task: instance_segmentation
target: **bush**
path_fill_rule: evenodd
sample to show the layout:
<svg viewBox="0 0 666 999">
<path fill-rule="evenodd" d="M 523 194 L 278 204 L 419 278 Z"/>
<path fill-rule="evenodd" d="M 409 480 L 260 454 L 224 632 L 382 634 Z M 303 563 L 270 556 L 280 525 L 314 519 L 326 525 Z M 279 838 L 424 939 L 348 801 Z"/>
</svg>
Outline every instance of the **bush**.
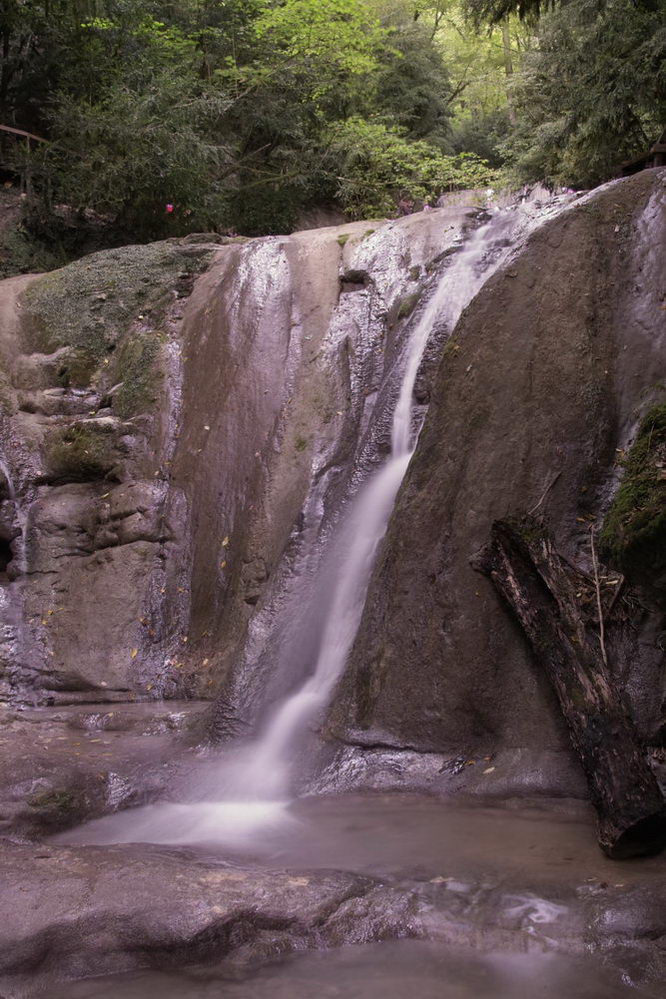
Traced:
<svg viewBox="0 0 666 999">
<path fill-rule="evenodd" d="M 402 131 L 356 117 L 334 125 L 329 132 L 328 165 L 337 178 L 337 196 L 344 211 L 354 218 L 375 217 L 395 214 L 397 202 L 404 196 L 429 201 L 448 191 L 491 186 L 498 177 L 487 163 L 473 154 L 465 153 L 454 156 L 443 155 L 426 141 L 409 141 Z"/>
</svg>

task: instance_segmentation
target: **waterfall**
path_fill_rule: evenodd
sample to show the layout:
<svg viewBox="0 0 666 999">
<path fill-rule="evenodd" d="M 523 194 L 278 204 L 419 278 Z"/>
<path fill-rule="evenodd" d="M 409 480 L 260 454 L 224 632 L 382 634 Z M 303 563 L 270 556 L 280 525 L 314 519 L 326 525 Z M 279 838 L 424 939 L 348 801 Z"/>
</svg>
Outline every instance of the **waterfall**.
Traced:
<svg viewBox="0 0 666 999">
<path fill-rule="evenodd" d="M 332 586 L 325 586 L 316 600 L 326 602 L 319 629 L 318 651 L 308 677 L 273 709 L 256 739 L 233 750 L 226 749 L 190 793 L 190 802 L 153 805 L 99 821 L 96 837 L 86 832 L 84 842 L 109 842 L 148 841 L 166 843 L 217 842 L 244 848 L 250 838 L 255 846 L 275 825 L 290 821 L 286 811 L 293 790 L 294 764 L 310 726 L 323 714 L 344 668 L 359 626 L 376 553 L 386 531 L 394 503 L 415 448 L 419 429 L 414 400 L 415 383 L 431 334 L 436 327 L 451 335 L 463 310 L 487 280 L 509 256 L 519 234 L 532 227 L 532 219 L 517 209 L 498 210 L 451 256 L 424 305 L 413 321 L 400 361 L 401 375 L 392 419 L 390 455 L 348 504 L 336 534 L 331 539 L 323 572 L 331 573 Z M 302 618 L 297 618 L 294 627 L 303 627 Z"/>
<path fill-rule="evenodd" d="M 342 673 L 359 626 L 370 576 L 378 547 L 385 533 L 397 494 L 415 447 L 413 398 L 416 379 L 430 335 L 436 323 L 444 325 L 448 333 L 452 332 L 462 311 L 488 277 L 507 255 L 509 243 L 504 237 L 508 219 L 499 212 L 491 221 L 477 229 L 465 247 L 459 250 L 440 278 L 434 291 L 417 320 L 409 338 L 397 402 L 394 410 L 391 431 L 391 454 L 385 463 L 361 489 L 351 505 L 336 539 L 337 575 L 328 612 L 324 620 L 319 653 L 311 675 L 276 708 L 259 737 L 241 755 L 232 784 L 234 793 L 246 799 L 267 800 L 284 798 L 289 794 L 291 751 L 305 728 L 327 706 L 336 683 Z"/>
</svg>

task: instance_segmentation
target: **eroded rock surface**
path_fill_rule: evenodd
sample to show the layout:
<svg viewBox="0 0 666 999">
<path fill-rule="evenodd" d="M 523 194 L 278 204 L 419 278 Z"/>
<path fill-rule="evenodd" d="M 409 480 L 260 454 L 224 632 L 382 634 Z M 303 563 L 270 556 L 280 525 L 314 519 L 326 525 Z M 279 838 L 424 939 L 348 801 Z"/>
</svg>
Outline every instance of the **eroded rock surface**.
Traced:
<svg viewBox="0 0 666 999">
<path fill-rule="evenodd" d="M 655 403 L 663 402 L 666 367 L 666 240 L 666 178 L 663 171 L 650 171 L 594 193 L 533 233 L 517 257 L 489 281 L 463 315 L 439 369 L 427 420 L 415 456 L 402 487 L 370 588 L 360 631 L 332 713 L 332 731 L 353 743 L 440 751 L 462 746 L 471 755 L 498 748 L 528 747 L 532 752 L 567 750 L 568 739 L 547 683 L 530 659 L 524 640 L 489 583 L 471 569 L 470 559 L 487 542 L 492 520 L 530 511 L 543 515 L 561 552 L 591 572 L 590 527 L 600 524 L 622 470 L 618 463 L 644 415 Z M 608 636 L 611 657 L 644 739 L 658 731 L 664 703 L 664 656 L 659 634 L 664 614 L 642 593 L 633 638 Z"/>
<path fill-rule="evenodd" d="M 427 805 L 430 823 L 439 807 L 449 845 L 435 842 L 418 801 L 407 797 L 402 808 L 413 809 L 414 854 L 405 852 L 397 865 L 390 839 L 372 855 L 370 844 L 364 844 L 364 859 L 353 852 L 353 827 L 369 818 L 360 806 L 328 804 L 329 818 L 339 833 L 338 852 L 348 846 L 347 870 L 325 869 L 326 847 L 317 866 L 287 864 L 277 869 L 213 859 L 204 853 L 145 846 L 106 847 L 8 846 L 0 855 L 0 903 L 14 915 L 0 927 L 0 987 L 14 999 L 57 991 L 59 980 L 145 968 L 176 969 L 188 964 L 226 961 L 228 972 L 247 970 L 289 952 L 411 937 L 460 948 L 519 953 L 531 950 L 597 957 L 638 986 L 657 987 L 664 974 L 666 923 L 660 896 L 666 884 L 656 861 L 615 865 L 596 854 L 576 820 L 546 816 L 493 816 L 485 812 L 447 815 L 442 805 Z M 308 860 L 318 851 L 311 842 Z"/>
</svg>

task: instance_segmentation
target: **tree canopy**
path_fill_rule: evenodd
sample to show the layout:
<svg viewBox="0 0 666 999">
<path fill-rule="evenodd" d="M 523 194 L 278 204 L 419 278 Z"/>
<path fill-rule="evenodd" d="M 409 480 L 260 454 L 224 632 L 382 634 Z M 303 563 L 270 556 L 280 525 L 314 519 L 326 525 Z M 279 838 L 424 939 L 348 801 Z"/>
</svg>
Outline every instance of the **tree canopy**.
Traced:
<svg viewBox="0 0 666 999">
<path fill-rule="evenodd" d="M 430 199 L 458 187 L 543 180 L 555 184 L 590 185 L 613 175 L 622 160 L 643 151 L 661 130 L 666 114 L 666 0 L 578 0 L 544 5 L 531 0 L 0 0 L 0 124 L 39 136 L 43 142 L 0 131 L 4 176 L 22 178 L 32 227 L 55 239 L 62 218 L 95 219 L 110 241 L 143 240 L 199 228 L 253 234 L 291 230 L 312 207 L 336 208 L 354 217 L 393 213 L 401 197 Z"/>
</svg>

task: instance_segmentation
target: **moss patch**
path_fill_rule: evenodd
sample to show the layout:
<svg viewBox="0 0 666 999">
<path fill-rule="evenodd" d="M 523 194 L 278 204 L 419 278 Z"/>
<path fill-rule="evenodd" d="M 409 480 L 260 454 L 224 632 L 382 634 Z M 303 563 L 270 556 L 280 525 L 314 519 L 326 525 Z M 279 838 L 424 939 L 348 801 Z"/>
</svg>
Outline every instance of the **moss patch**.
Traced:
<svg viewBox="0 0 666 999">
<path fill-rule="evenodd" d="M 87 811 L 87 802 L 85 794 L 81 791 L 68 789 L 53 789 L 34 794 L 28 800 L 28 804 L 36 812 L 35 817 L 46 830 L 54 831 L 68 827 L 80 821 Z"/>
<path fill-rule="evenodd" d="M 344 247 L 350 238 L 352 234 L 346 233 L 347 234 L 342 234 L 337 237 L 337 242 L 340 247 Z"/>
<path fill-rule="evenodd" d="M 406 318 L 411 315 L 420 300 L 421 294 L 420 292 L 414 292 L 402 298 L 397 310 L 397 318 L 398 320 Z"/>
<path fill-rule="evenodd" d="M 645 584 L 657 587 L 662 597 L 666 596 L 666 586 L 663 578 L 666 573 L 666 403 L 652 408 L 641 423 L 635 442 L 623 462 L 625 471 L 623 479 L 600 535 L 600 550 L 603 557 L 623 571 L 628 577 Z"/>
<path fill-rule="evenodd" d="M 82 386 L 89 384 L 96 371 L 140 314 L 158 326 L 172 300 L 171 289 L 182 274 L 199 273 L 207 266 L 211 250 L 202 248 L 198 255 L 195 247 L 188 246 L 186 254 L 178 243 L 163 242 L 140 246 L 132 246 L 98 252 L 42 277 L 27 289 L 22 300 L 29 349 L 49 353 L 63 347 L 71 348 L 70 384 Z"/>
<path fill-rule="evenodd" d="M 19 226 L 5 232 L 0 239 L 0 280 L 19 274 L 36 273 L 48 271 L 67 263 L 63 255 L 51 251 L 38 241 L 30 237 L 28 233 Z"/>
<path fill-rule="evenodd" d="M 160 341 L 158 332 L 138 334 L 126 340 L 119 350 L 114 367 L 114 379 L 121 384 L 113 400 L 113 408 L 123 420 L 149 408 L 157 399 L 157 369 L 156 361 L 160 348 Z"/>
<path fill-rule="evenodd" d="M 59 482 L 91 481 L 105 478 L 117 463 L 118 457 L 114 447 L 115 437 L 112 427 L 101 427 L 97 424 L 87 423 L 79 423 L 55 431 L 47 438 L 45 460 L 50 478 Z"/>
</svg>

